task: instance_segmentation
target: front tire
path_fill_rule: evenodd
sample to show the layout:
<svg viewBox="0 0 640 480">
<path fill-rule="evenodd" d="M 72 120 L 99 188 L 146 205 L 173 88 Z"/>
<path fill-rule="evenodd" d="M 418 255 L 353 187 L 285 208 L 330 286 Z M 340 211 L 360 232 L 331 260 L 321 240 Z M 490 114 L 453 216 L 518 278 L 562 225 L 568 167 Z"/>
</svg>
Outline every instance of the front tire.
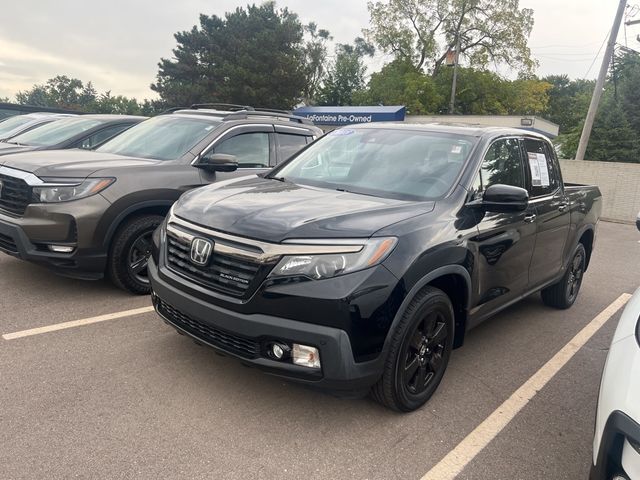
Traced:
<svg viewBox="0 0 640 480">
<path fill-rule="evenodd" d="M 396 411 L 407 412 L 418 409 L 430 399 L 442 379 L 448 363 L 453 346 L 454 332 L 454 313 L 450 298 L 442 291 L 433 287 L 425 287 L 413 299 L 404 313 L 391 339 L 390 348 L 381 378 L 372 389 L 371 394 L 376 401 Z"/>
<path fill-rule="evenodd" d="M 559 282 L 542 290 L 541 294 L 543 302 L 547 305 L 559 309 L 567 309 L 571 307 L 577 298 L 579 292 L 586 267 L 586 252 L 583 245 L 579 243 L 576 248 L 564 275 Z"/>
<path fill-rule="evenodd" d="M 143 295 L 151 292 L 147 272 L 147 265 L 151 250 L 153 232 L 163 221 L 164 217 L 157 215 L 148 215 L 133 218 L 126 221 L 117 231 L 113 240 L 108 263 L 108 274 L 112 281 L 118 288 L 134 294 Z"/>
</svg>

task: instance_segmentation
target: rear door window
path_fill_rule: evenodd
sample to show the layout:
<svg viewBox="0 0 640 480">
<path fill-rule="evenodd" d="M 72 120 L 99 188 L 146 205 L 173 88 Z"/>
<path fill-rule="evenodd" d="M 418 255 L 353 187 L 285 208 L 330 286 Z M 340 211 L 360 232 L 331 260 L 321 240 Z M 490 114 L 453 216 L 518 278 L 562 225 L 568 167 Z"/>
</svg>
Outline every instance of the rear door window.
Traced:
<svg viewBox="0 0 640 480">
<path fill-rule="evenodd" d="M 530 189 L 531 197 L 538 197 L 552 194 L 559 188 L 560 182 L 559 171 L 551 153 L 543 141 L 531 139 L 525 139 L 523 143 L 526 154 L 531 183 Z"/>
<path fill-rule="evenodd" d="M 279 148 L 279 162 L 287 160 L 307 144 L 307 136 L 301 135 L 284 133 L 276 132 Z"/>
</svg>

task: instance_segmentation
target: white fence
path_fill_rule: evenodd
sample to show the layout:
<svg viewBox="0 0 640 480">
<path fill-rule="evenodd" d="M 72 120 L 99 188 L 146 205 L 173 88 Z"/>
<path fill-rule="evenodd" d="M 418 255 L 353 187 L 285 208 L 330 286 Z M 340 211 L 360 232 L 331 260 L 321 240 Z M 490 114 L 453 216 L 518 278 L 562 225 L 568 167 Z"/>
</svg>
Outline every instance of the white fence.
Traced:
<svg viewBox="0 0 640 480">
<path fill-rule="evenodd" d="M 640 164 L 609 162 L 591 161 L 561 160 L 561 168 L 565 182 L 574 183 L 593 184 L 599 186 L 603 196 L 603 204 L 602 219 L 627 223 L 634 222 L 640 209 Z"/>
</svg>

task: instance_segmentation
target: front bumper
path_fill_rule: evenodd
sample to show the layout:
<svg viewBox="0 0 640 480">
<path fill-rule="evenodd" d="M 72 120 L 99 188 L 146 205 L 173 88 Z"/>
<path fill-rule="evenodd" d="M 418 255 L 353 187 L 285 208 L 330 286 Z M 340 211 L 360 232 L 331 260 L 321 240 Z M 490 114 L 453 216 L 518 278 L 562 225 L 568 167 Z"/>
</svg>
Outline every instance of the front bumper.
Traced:
<svg viewBox="0 0 640 480">
<path fill-rule="evenodd" d="M 631 479 L 640 478 L 640 455 L 628 441 L 640 445 L 640 373 L 640 345 L 635 334 L 640 315 L 640 289 L 638 289 L 625 308 L 615 332 L 603 372 L 598 402 L 593 449 L 593 460 L 590 480 L 609 479 L 623 469 Z"/>
<path fill-rule="evenodd" d="M 28 206 L 23 216 L 19 217 L 9 215 L 0 211 L 0 251 L 21 259 L 44 266 L 61 275 L 85 279 L 98 279 L 103 277 L 107 258 L 107 253 L 101 241 L 95 239 L 94 234 L 99 220 L 109 204 L 102 196 L 96 195 L 79 201 L 54 204 L 36 204 Z M 54 253 L 47 248 L 51 244 L 75 247 L 73 253 Z"/>
<path fill-rule="evenodd" d="M 156 310 L 164 320 L 178 330 L 215 349 L 269 373 L 311 386 L 332 391 L 339 394 L 353 396 L 364 394 L 378 379 L 382 371 L 382 356 L 367 362 L 355 362 L 349 337 L 345 331 L 337 328 L 309 323 L 258 313 L 244 314 L 219 307 L 178 289 L 160 277 L 156 263 L 151 259 L 149 265 L 149 276 L 153 292 L 152 296 Z M 313 346 L 320 350 L 321 369 L 317 370 L 271 359 L 263 348 L 275 339 Z"/>
<path fill-rule="evenodd" d="M 640 424 L 621 411 L 615 410 L 608 418 L 604 427 L 596 460 L 592 465 L 589 480 L 610 480 L 614 474 L 619 474 L 621 467 L 631 479 L 640 478 L 640 456 L 629 443 L 629 439 L 640 445 Z"/>
</svg>

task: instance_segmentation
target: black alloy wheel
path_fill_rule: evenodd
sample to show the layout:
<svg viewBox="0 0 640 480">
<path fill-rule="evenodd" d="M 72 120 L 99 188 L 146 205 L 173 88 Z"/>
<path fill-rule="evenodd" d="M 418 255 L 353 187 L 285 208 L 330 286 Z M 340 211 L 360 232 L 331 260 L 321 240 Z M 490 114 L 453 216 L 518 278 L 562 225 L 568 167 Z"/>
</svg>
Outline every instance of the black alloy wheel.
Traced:
<svg viewBox="0 0 640 480">
<path fill-rule="evenodd" d="M 112 242 L 108 263 L 107 272 L 112 281 L 117 287 L 134 294 L 148 294 L 150 290 L 148 274 L 148 263 L 151 252 L 153 231 L 163 222 L 164 217 L 157 215 L 146 215 L 128 219 L 117 231 Z"/>
<path fill-rule="evenodd" d="M 454 310 L 449 298 L 443 291 L 427 285 L 409 303 L 390 335 L 388 351 L 382 375 L 378 382 L 372 387 L 371 394 L 376 401 L 394 410 L 405 412 L 416 410 L 429 400 L 436 390 L 445 373 L 453 346 L 454 330 Z"/>
<path fill-rule="evenodd" d="M 129 274 L 137 281 L 143 284 L 148 284 L 148 272 L 147 270 L 149 258 L 151 254 L 151 239 L 154 229 L 151 229 L 140 234 L 134 241 L 131 246 L 128 257 L 128 264 Z"/>
<path fill-rule="evenodd" d="M 443 363 L 443 356 L 446 350 L 447 332 L 446 320 L 440 311 L 433 311 L 425 318 L 416 324 L 413 332 L 410 336 L 411 341 L 406 344 L 405 366 L 402 373 L 403 382 L 410 393 L 415 395 L 424 392 L 437 375 Z"/>
<path fill-rule="evenodd" d="M 542 290 L 541 294 L 543 302 L 549 306 L 560 309 L 566 309 L 571 307 L 576 300 L 579 293 L 586 268 L 586 250 L 580 242 L 576 247 L 564 274 L 560 281 Z"/>
<path fill-rule="evenodd" d="M 575 255 L 569 267 L 569 274 L 567 280 L 567 300 L 572 303 L 574 302 L 578 294 L 581 285 L 584 272 L 584 264 L 585 262 L 583 250 L 579 250 Z"/>
</svg>

